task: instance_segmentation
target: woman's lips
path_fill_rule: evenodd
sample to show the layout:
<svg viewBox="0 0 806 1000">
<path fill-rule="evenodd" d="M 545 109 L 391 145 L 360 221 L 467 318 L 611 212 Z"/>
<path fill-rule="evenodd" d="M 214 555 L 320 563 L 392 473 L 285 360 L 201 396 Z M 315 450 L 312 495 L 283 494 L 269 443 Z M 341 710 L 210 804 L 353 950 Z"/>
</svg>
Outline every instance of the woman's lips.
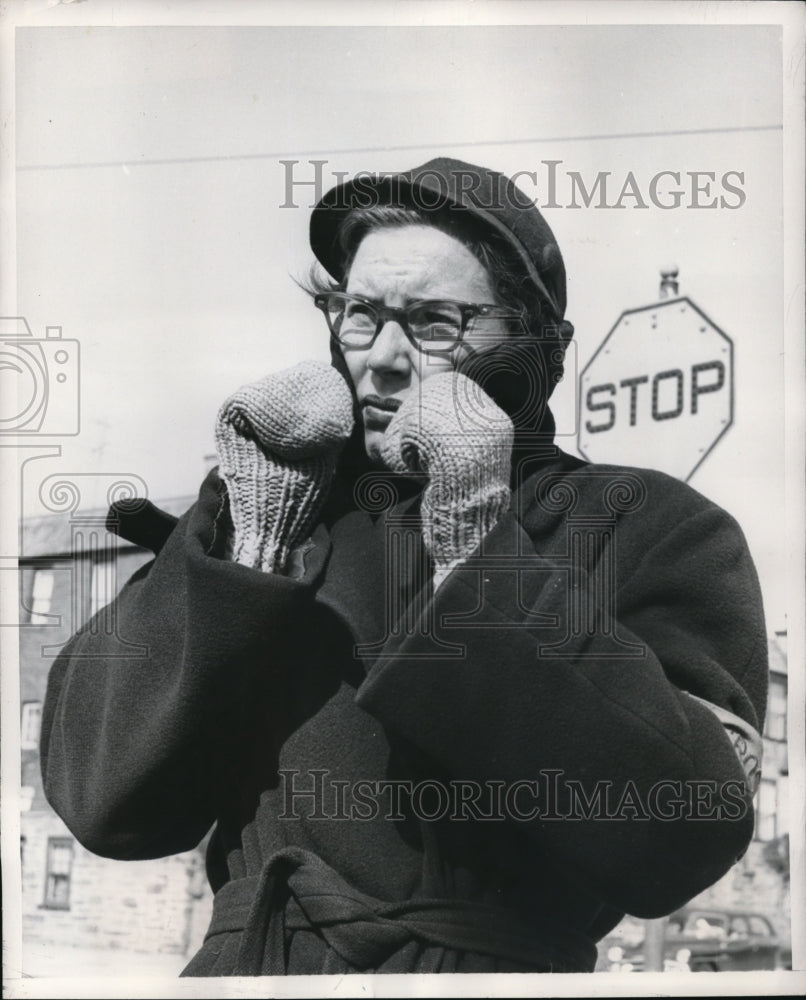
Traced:
<svg viewBox="0 0 806 1000">
<path fill-rule="evenodd" d="M 361 404 L 364 415 L 365 427 L 385 427 L 389 422 L 402 403 L 400 399 L 392 397 L 382 397 L 374 395 L 369 395 L 363 399 Z"/>
</svg>

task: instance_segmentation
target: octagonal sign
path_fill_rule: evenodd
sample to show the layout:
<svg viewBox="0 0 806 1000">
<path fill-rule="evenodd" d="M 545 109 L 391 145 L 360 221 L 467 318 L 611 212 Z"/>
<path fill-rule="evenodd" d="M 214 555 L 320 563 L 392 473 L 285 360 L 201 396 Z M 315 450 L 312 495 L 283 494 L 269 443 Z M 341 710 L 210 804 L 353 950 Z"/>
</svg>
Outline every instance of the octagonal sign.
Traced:
<svg viewBox="0 0 806 1000">
<path fill-rule="evenodd" d="M 680 297 L 648 307 L 624 312 L 580 375 L 578 451 L 588 460 L 658 469 L 685 481 L 689 479 L 733 423 L 733 342 L 688 298 Z"/>
</svg>

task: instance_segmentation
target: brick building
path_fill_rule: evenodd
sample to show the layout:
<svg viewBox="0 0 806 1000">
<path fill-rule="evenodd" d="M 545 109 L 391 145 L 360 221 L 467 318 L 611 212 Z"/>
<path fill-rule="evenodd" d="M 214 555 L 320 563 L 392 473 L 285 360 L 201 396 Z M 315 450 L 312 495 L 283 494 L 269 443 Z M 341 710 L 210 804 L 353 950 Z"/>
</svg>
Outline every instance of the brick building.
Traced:
<svg viewBox="0 0 806 1000">
<path fill-rule="evenodd" d="M 786 631 L 778 631 L 769 639 L 770 680 L 767 712 L 763 735 L 764 748 L 761 781 L 756 801 L 756 823 L 754 839 L 741 861 L 719 882 L 692 902 L 707 907 L 754 911 L 764 914 L 772 923 L 785 950 L 791 945 L 789 858 L 789 788 L 787 742 L 787 662 Z"/>
<path fill-rule="evenodd" d="M 50 516 L 25 521 L 22 530 L 20 640 L 22 807 L 21 815 L 23 967 L 27 975 L 58 975 L 78 965 L 83 973 L 118 970 L 124 960 L 135 962 L 139 972 L 178 973 L 200 944 L 209 919 L 211 898 L 204 871 L 203 846 L 176 857 L 140 862 L 116 862 L 92 855 L 78 844 L 44 799 L 39 766 L 39 727 L 48 671 L 58 650 L 77 627 L 110 601 L 130 575 L 152 555 L 119 540 L 104 529 L 104 514 L 96 511 L 82 517 Z M 761 912 L 772 921 L 784 949 L 790 942 L 787 774 L 787 677 L 786 632 L 777 632 L 770 640 L 771 681 L 768 713 L 764 731 L 765 756 L 759 793 L 755 839 L 743 859 L 718 883 L 695 900 L 701 906 Z M 178 514 L 188 507 L 189 498 L 160 505 Z M 620 939 L 617 932 L 602 943 L 600 955 Z M 115 627 L 100 616 L 97 628 Z"/>
</svg>

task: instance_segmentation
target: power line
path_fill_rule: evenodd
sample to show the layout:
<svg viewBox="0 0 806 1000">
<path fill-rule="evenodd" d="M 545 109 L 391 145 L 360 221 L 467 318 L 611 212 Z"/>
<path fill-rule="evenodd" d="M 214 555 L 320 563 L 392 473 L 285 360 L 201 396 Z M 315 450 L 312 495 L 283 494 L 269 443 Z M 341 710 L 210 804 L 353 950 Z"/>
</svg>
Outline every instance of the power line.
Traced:
<svg viewBox="0 0 806 1000">
<path fill-rule="evenodd" d="M 192 157 L 187 157 L 52 164 L 24 164 L 17 167 L 18 171 L 44 171 L 48 170 L 156 166 L 305 157 L 313 157 L 406 151 L 451 149 L 457 147 L 511 146 L 546 143 L 657 138 L 668 136 L 685 136 L 772 131 L 782 131 L 783 124 L 770 125 L 744 126 L 623 133 L 608 133 L 584 135 L 462 142 L 446 144 L 433 143 L 374 147 L 354 147 L 325 150 L 287 150 L 261 153 Z"/>
</svg>

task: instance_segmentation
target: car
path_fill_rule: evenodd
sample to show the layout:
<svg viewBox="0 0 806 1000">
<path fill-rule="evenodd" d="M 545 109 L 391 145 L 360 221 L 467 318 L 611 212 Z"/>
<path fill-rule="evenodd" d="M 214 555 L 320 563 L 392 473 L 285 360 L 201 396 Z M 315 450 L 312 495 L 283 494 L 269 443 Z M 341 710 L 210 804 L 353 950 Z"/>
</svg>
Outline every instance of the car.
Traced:
<svg viewBox="0 0 806 1000">
<path fill-rule="evenodd" d="M 785 965 L 785 953 L 770 920 L 758 912 L 686 906 L 669 916 L 664 927 L 664 970 L 697 972 L 775 969 Z M 643 921 L 628 917 L 605 941 L 605 952 L 596 969 L 615 971 L 643 971 L 645 966 Z"/>
<path fill-rule="evenodd" d="M 697 908 L 685 908 L 670 916 L 666 928 L 666 946 L 677 950 L 686 949 L 690 950 L 689 966 L 692 971 L 710 971 L 776 969 L 779 961 L 780 943 L 770 920 L 761 913 Z"/>
</svg>

